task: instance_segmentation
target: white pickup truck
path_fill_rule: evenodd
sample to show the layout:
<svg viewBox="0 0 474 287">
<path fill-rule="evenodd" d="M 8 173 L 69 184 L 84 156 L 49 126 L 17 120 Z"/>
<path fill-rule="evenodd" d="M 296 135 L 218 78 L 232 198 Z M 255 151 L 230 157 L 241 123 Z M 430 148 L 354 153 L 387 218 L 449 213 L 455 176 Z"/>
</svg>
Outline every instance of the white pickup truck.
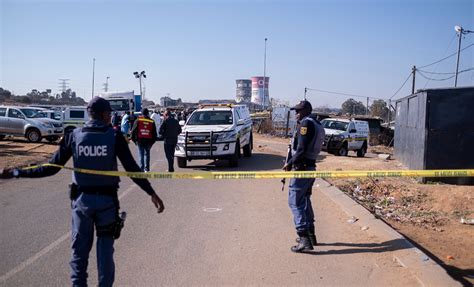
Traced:
<svg viewBox="0 0 474 287">
<path fill-rule="evenodd" d="M 253 145 L 252 130 L 252 122 L 248 108 L 244 105 L 221 105 L 206 105 L 194 111 L 188 119 L 183 128 L 182 132 L 179 136 L 175 154 L 177 161 L 179 167 L 183 168 L 187 166 L 187 162 L 196 159 L 227 159 L 230 166 L 234 167 L 238 166 L 238 161 L 241 156 L 241 149 L 245 157 L 251 157 Z"/>
</svg>

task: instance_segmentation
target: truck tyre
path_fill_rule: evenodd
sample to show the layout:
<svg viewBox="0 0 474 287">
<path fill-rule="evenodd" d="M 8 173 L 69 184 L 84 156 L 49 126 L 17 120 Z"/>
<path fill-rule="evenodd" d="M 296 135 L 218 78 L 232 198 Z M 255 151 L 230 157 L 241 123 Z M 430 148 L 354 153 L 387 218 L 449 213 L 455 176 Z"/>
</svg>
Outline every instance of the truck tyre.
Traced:
<svg viewBox="0 0 474 287">
<path fill-rule="evenodd" d="M 39 130 L 35 128 L 30 128 L 32 129 L 27 130 L 26 135 L 27 140 L 31 142 L 40 142 L 42 138 L 41 139 L 41 134 Z"/>
<path fill-rule="evenodd" d="M 0 135 L 0 140 L 3 140 L 5 137 L 5 135 Z"/>
<path fill-rule="evenodd" d="M 240 155 L 240 146 L 239 142 L 237 142 L 234 154 L 229 158 L 229 166 L 232 167 L 236 167 L 238 166 L 238 162 Z"/>
<path fill-rule="evenodd" d="M 357 157 L 364 157 L 367 151 L 367 144 L 368 143 L 364 142 L 361 148 L 362 149 L 357 150 Z"/>
<path fill-rule="evenodd" d="M 177 157 L 177 164 L 179 168 L 186 168 L 187 166 L 187 161 L 185 157 Z"/>
<path fill-rule="evenodd" d="M 244 157 L 251 157 L 252 153 L 253 145 L 253 137 L 251 133 L 250 138 L 249 144 L 247 144 L 247 145 L 243 147 L 243 153 Z"/>
<path fill-rule="evenodd" d="M 347 144 L 345 142 L 345 145 L 344 143 L 340 149 L 336 151 L 335 155 L 338 156 L 347 156 L 348 154 Z"/>
</svg>

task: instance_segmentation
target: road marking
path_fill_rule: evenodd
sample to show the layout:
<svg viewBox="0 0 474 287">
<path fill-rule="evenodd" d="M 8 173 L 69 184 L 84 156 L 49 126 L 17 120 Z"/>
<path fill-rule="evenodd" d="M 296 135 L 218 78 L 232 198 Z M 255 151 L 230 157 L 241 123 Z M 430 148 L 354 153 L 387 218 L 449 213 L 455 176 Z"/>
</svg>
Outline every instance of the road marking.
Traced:
<svg viewBox="0 0 474 287">
<path fill-rule="evenodd" d="M 219 208 L 218 208 L 203 208 L 203 211 L 206 212 L 218 212 L 223 210 Z"/>
<path fill-rule="evenodd" d="M 0 277 L 0 283 L 2 284 L 6 282 L 10 278 L 16 274 L 22 271 L 27 267 L 35 262 L 42 257 L 47 254 L 58 246 L 62 243 L 67 239 L 70 238 L 70 232 L 67 232 L 60 237 L 56 240 L 44 248 L 15 267 Z M 130 193 L 136 186 L 132 183 L 133 184 L 122 193 L 120 194 L 119 199 L 121 199 Z"/>
</svg>

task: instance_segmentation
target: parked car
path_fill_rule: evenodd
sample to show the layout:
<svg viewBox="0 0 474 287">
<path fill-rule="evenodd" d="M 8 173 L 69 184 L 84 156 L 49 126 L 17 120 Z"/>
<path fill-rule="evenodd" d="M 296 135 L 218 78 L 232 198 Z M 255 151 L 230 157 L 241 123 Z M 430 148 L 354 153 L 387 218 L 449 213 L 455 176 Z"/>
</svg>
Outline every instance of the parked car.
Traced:
<svg viewBox="0 0 474 287">
<path fill-rule="evenodd" d="M 347 156 L 349 151 L 355 151 L 358 157 L 364 157 L 368 147 L 369 137 L 369 126 L 366 121 L 343 119 L 328 118 L 321 121 L 326 133 L 325 139 L 323 143 L 322 149 L 337 156 Z"/>
<path fill-rule="evenodd" d="M 229 160 L 229 165 L 233 167 L 237 166 L 242 150 L 245 157 L 251 157 L 253 145 L 252 128 L 252 122 L 248 108 L 244 105 L 206 105 L 194 111 L 188 118 L 187 122 L 181 121 L 180 124 L 184 124 L 183 131 L 178 138 L 178 142 L 175 153 L 177 160 L 178 166 L 182 168 L 186 167 L 188 161 L 199 159 L 225 159 Z"/>
<path fill-rule="evenodd" d="M 38 115 L 39 110 L 36 108 L 9 106 L 0 106 L 0 139 L 3 139 L 6 135 L 23 136 L 30 142 L 39 142 L 44 138 L 50 142 L 58 140 L 64 134 L 63 124 L 59 121 L 43 117 Z"/>
</svg>

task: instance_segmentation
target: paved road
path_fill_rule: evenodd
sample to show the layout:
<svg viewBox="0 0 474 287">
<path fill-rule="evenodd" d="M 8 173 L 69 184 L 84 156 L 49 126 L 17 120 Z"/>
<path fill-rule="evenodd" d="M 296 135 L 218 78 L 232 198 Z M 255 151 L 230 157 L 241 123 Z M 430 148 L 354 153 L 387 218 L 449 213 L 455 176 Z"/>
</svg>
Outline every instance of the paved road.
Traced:
<svg viewBox="0 0 474 287">
<path fill-rule="evenodd" d="M 224 285 L 310 285 L 339 286 L 343 285 L 366 286 L 411 286 L 420 284 L 407 268 L 403 268 L 393 260 L 393 254 L 403 247 L 396 242 L 386 241 L 360 230 L 360 226 L 347 223 L 347 215 L 316 187 L 314 195 L 318 237 L 321 243 L 312 254 L 293 254 L 288 249 L 294 242 L 295 235 L 285 192 L 281 192 L 281 183 L 277 180 L 216 181 L 206 180 L 157 180 L 152 183 L 164 200 L 166 207 L 164 214 L 157 215 L 148 196 L 128 179 L 123 179 L 120 193 L 122 209 L 129 212 L 122 238 L 116 242 L 116 286 L 146 286 L 169 285 L 181 286 Z M 49 178 L 12 180 L 0 182 L 0 259 L 0 286 L 64 286 L 69 284 L 69 243 L 70 213 L 66 187 L 70 179 L 70 171 L 61 171 L 58 175 Z M 272 170 L 281 168 L 283 158 L 276 155 L 255 153 L 251 158 L 242 158 L 239 170 Z M 166 167 L 161 142 L 153 147 L 152 171 L 165 171 Z M 214 166 L 211 161 L 193 161 L 187 170 L 231 170 L 223 161 Z M 97 285 L 95 255 L 92 251 L 89 285 Z"/>
</svg>

